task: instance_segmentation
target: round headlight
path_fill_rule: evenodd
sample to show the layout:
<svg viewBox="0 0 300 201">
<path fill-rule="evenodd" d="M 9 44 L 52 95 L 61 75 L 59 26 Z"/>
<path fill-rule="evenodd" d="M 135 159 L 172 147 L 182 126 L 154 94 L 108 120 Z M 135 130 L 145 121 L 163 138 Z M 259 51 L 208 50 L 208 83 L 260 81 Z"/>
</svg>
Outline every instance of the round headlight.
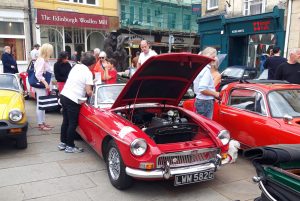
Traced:
<svg viewBox="0 0 300 201">
<path fill-rule="evenodd" d="M 227 145 L 229 143 L 230 139 L 230 135 L 229 131 L 225 130 L 223 130 L 219 132 L 218 137 L 221 141 L 223 145 Z"/>
<path fill-rule="evenodd" d="M 9 119 L 14 122 L 17 122 L 21 120 L 23 116 L 22 112 L 18 109 L 12 109 L 9 113 Z"/>
<path fill-rule="evenodd" d="M 147 148 L 147 144 L 144 139 L 139 138 L 137 139 L 136 139 L 131 143 L 130 148 L 132 154 L 136 156 L 141 156 L 146 152 Z"/>
</svg>

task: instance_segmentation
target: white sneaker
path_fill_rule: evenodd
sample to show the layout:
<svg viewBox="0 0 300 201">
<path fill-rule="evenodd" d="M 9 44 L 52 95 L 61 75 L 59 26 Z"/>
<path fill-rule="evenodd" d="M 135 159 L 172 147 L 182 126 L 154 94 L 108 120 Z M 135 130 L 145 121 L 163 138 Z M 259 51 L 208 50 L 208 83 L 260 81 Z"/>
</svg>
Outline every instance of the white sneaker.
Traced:
<svg viewBox="0 0 300 201">
<path fill-rule="evenodd" d="M 58 146 L 58 149 L 61 151 L 66 149 L 66 144 L 62 142 L 60 142 Z"/>
<path fill-rule="evenodd" d="M 75 147 L 66 146 L 65 151 L 67 153 L 79 153 L 83 152 L 83 148 Z"/>
</svg>

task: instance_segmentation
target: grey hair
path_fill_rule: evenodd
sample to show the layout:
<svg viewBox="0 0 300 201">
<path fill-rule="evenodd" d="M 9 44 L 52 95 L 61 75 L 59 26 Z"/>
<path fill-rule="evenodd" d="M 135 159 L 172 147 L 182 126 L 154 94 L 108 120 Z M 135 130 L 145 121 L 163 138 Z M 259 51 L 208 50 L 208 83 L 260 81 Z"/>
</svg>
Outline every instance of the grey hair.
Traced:
<svg viewBox="0 0 300 201">
<path fill-rule="evenodd" d="M 90 52 L 87 52 L 83 53 L 80 60 L 82 64 L 87 65 L 85 66 L 90 66 L 94 64 L 96 61 L 96 59 L 94 55 Z"/>
<path fill-rule="evenodd" d="M 95 56 L 96 54 L 99 55 L 101 50 L 99 48 L 95 48 L 94 51 Z"/>
<path fill-rule="evenodd" d="M 287 55 L 296 54 L 299 50 L 300 52 L 300 48 L 291 48 L 293 49 L 289 49 L 289 54 Z"/>
<path fill-rule="evenodd" d="M 217 50 L 215 48 L 211 47 L 207 47 L 201 52 L 198 53 L 201 55 L 211 57 L 214 53 L 215 57 L 217 54 Z"/>
</svg>

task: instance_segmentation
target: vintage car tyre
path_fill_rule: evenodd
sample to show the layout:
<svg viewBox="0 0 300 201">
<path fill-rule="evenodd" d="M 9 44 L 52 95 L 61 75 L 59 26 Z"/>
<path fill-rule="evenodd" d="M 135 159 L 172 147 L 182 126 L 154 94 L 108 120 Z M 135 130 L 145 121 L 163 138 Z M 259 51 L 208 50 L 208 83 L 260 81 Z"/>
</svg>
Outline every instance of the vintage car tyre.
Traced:
<svg viewBox="0 0 300 201">
<path fill-rule="evenodd" d="M 118 189 L 122 190 L 128 188 L 132 185 L 132 178 L 126 174 L 125 167 L 119 150 L 114 140 L 110 140 L 108 144 L 106 155 L 106 163 L 108 175 L 112 185 Z M 117 172 L 112 172 L 115 170 Z"/>
<path fill-rule="evenodd" d="M 27 147 L 27 143 L 28 145 L 27 140 L 27 135 L 28 134 L 24 133 L 23 134 L 19 136 L 16 140 L 16 147 L 19 149 L 26 149 Z"/>
</svg>

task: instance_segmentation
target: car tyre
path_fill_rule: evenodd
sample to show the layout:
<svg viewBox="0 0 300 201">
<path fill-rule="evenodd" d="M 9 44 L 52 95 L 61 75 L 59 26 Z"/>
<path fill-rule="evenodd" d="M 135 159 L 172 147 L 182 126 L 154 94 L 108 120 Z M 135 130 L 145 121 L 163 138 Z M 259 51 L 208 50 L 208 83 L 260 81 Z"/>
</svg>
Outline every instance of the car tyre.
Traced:
<svg viewBox="0 0 300 201">
<path fill-rule="evenodd" d="M 107 150 L 106 155 L 106 163 L 108 175 L 111 183 L 115 188 L 122 190 L 128 188 L 132 185 L 132 178 L 126 174 L 125 167 L 119 150 L 116 144 L 112 139 L 111 141 L 109 141 Z"/>
<path fill-rule="evenodd" d="M 25 132 L 24 134 L 23 134 L 16 139 L 16 147 L 19 149 L 26 149 L 27 147 L 27 143 L 28 145 L 27 140 L 27 136 Z"/>
</svg>

